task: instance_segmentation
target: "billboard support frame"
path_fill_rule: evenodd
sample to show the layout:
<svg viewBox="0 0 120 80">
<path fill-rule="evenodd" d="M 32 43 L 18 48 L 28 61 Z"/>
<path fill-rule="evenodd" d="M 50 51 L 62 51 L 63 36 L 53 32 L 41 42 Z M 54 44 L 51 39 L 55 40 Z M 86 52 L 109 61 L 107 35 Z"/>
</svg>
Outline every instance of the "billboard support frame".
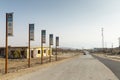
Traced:
<svg viewBox="0 0 120 80">
<path fill-rule="evenodd" d="M 12 13 L 6 13 L 6 35 L 5 35 L 5 38 L 6 40 L 5 40 L 5 47 L 7 48 L 5 49 L 5 74 L 7 74 L 8 73 L 8 36 L 13 36 L 13 12 Z M 10 28 L 8 28 L 8 23 L 9 21 L 12 21 L 12 26 L 11 26 L 11 24 L 9 23 L 10 24 L 9 26 L 11 26 L 12 27 L 12 32 L 11 35 L 7 33 L 9 32 L 10 30 L 9 30 Z M 8 19 L 8 17 L 10 18 Z M 10 15 L 12 15 L 10 16 Z M 8 21 L 8 20 L 10 20 Z M 9 16 L 8 16 L 9 15 Z"/>
<path fill-rule="evenodd" d="M 57 57 L 58 54 L 58 50 L 59 42 L 59 37 L 56 37 L 56 54 L 55 52 L 56 57 L 55 57 L 57 62 L 58 59 L 58 55 Z"/>
<path fill-rule="evenodd" d="M 28 63 L 28 67 L 30 67 L 30 25 L 29 28 L 29 33 L 28 31 L 29 35 L 28 37 L 28 41 L 29 53 Z"/>
<path fill-rule="evenodd" d="M 32 66 L 31 65 L 31 52 L 30 47 L 31 49 L 30 44 L 31 46 L 31 40 L 35 40 L 34 39 L 34 24 L 29 24 L 29 28 L 28 35 L 29 33 L 28 40 L 28 44 L 29 54 L 28 63 L 28 67 Z M 31 36 L 31 29 L 33 31 L 33 35 Z M 32 37 L 32 39 L 30 38 Z"/>
<path fill-rule="evenodd" d="M 52 54 L 51 49 L 52 49 L 51 45 L 53 45 L 53 34 L 49 34 L 49 62 L 51 62 L 51 56 Z"/>
<path fill-rule="evenodd" d="M 6 48 L 5 61 L 5 73 L 8 73 L 8 23 L 7 19 L 8 17 L 8 13 L 6 13 Z"/>
<path fill-rule="evenodd" d="M 43 54 L 43 43 L 46 43 L 46 30 L 41 30 L 41 64 L 43 64 L 43 57 L 44 59 Z"/>
</svg>

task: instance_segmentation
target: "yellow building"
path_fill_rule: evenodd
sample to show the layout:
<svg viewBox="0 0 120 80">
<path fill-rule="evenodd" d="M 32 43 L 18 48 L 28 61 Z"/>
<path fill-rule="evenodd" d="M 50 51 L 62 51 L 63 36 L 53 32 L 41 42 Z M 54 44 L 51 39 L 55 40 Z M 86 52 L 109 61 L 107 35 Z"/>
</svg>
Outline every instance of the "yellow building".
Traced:
<svg viewBox="0 0 120 80">
<path fill-rule="evenodd" d="M 41 57 L 41 47 L 33 47 L 35 48 L 31 48 L 30 51 L 31 58 L 34 58 Z M 43 47 L 43 56 L 48 57 L 49 57 L 50 54 L 52 57 L 52 48 L 47 47 Z M 27 58 L 29 58 L 29 50 L 27 48 Z M 50 51 L 50 52 L 49 53 L 49 51 Z"/>
</svg>

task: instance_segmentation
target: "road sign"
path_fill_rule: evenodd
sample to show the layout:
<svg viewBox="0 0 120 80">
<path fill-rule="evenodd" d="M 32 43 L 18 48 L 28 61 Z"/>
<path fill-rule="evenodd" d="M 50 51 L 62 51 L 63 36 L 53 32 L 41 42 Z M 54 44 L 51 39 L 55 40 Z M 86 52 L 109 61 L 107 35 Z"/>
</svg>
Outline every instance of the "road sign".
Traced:
<svg viewBox="0 0 120 80">
<path fill-rule="evenodd" d="M 50 45 L 53 45 L 53 34 L 51 34 L 49 35 Z"/>
<path fill-rule="evenodd" d="M 6 18 L 7 16 L 6 20 L 7 18 L 7 22 L 8 32 L 8 36 L 13 36 L 13 13 L 5 13 L 7 14 Z"/>
<path fill-rule="evenodd" d="M 41 35 L 42 39 L 42 43 L 46 43 L 46 30 L 42 30 L 42 37 Z"/>
<path fill-rule="evenodd" d="M 9 72 L 8 71 L 8 36 L 13 36 L 13 13 L 6 13 L 6 44 L 5 57 L 5 73 Z"/>
<path fill-rule="evenodd" d="M 59 37 L 56 37 L 56 46 L 59 46 Z"/>
<path fill-rule="evenodd" d="M 30 40 L 34 40 L 34 24 L 29 24 L 30 37 Z"/>
</svg>

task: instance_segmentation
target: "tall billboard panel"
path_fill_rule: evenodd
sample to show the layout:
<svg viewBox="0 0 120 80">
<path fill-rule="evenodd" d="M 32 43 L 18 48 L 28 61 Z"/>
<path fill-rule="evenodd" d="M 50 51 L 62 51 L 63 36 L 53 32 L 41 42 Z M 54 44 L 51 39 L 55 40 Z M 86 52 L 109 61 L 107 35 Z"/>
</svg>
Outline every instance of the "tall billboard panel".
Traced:
<svg viewBox="0 0 120 80">
<path fill-rule="evenodd" d="M 13 36 L 13 13 L 6 13 L 6 18 L 7 16 L 6 20 L 7 18 L 7 24 L 8 32 L 8 36 Z"/>
<path fill-rule="evenodd" d="M 30 36 L 30 40 L 34 40 L 34 24 L 29 24 L 29 28 Z"/>
<path fill-rule="evenodd" d="M 56 37 L 56 46 L 59 46 L 59 37 Z"/>
<path fill-rule="evenodd" d="M 53 34 L 50 34 L 49 37 L 50 45 L 53 45 Z"/>
<path fill-rule="evenodd" d="M 42 30 L 41 33 L 42 43 L 46 43 L 46 30 Z"/>
</svg>

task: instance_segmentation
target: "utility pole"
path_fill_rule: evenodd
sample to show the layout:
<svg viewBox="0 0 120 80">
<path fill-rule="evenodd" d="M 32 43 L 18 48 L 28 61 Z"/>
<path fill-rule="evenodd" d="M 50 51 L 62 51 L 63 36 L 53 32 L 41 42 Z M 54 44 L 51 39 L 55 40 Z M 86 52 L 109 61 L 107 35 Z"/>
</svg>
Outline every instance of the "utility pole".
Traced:
<svg viewBox="0 0 120 80">
<path fill-rule="evenodd" d="M 112 46 L 111 54 L 113 51 L 113 42 L 111 48 Z"/>
<path fill-rule="evenodd" d="M 102 49 L 104 52 L 104 32 L 103 34 L 104 29 L 102 28 L 101 27 L 102 37 Z"/>
<path fill-rule="evenodd" d="M 118 38 L 119 44 L 119 50 L 120 48 L 120 37 Z"/>
<path fill-rule="evenodd" d="M 105 50 L 107 56 L 107 42 L 105 42 Z"/>
<path fill-rule="evenodd" d="M 118 39 L 119 43 L 118 50 L 119 48 L 119 53 L 117 54 L 120 54 L 120 37 Z"/>
</svg>

